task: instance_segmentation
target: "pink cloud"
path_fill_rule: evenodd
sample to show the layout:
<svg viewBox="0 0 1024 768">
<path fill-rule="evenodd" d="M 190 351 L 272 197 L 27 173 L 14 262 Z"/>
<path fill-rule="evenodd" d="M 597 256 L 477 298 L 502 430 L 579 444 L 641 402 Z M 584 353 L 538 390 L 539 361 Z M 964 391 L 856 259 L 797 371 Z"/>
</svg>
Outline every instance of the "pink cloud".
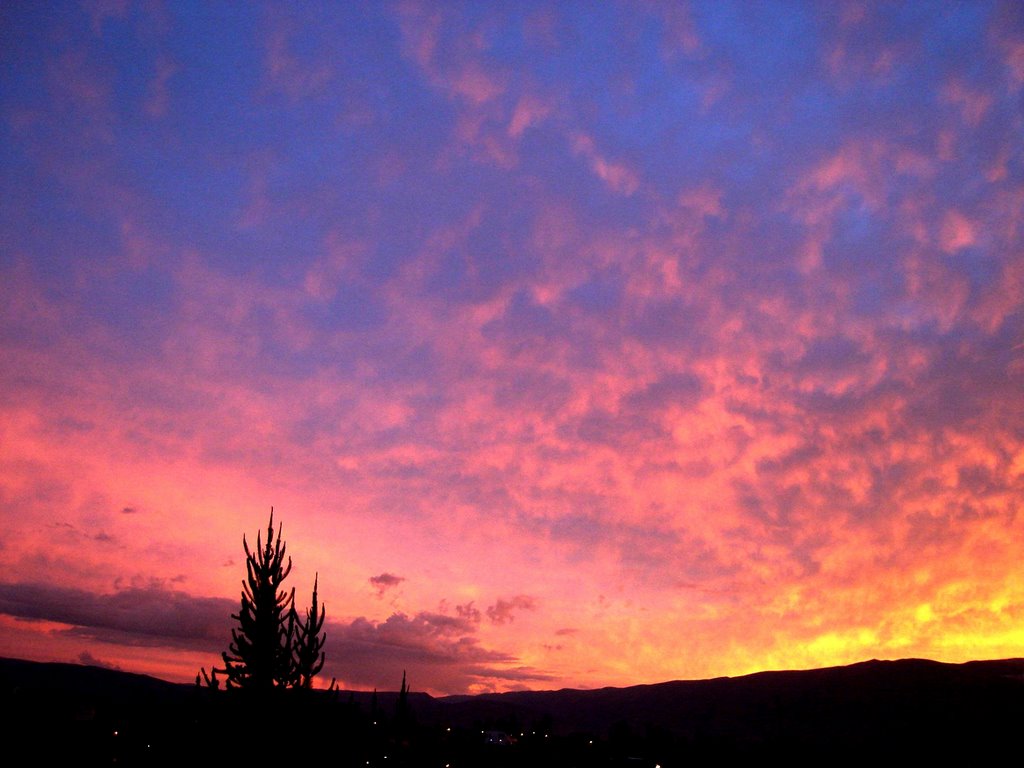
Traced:
<svg viewBox="0 0 1024 768">
<path fill-rule="evenodd" d="M 951 253 L 974 244 L 976 240 L 975 228 L 967 217 L 957 210 L 950 210 L 944 215 L 939 237 L 941 246 L 945 252 Z"/>
<path fill-rule="evenodd" d="M 495 78 L 476 66 L 470 65 L 465 68 L 452 74 L 449 80 L 449 87 L 457 94 L 475 105 L 480 105 L 492 100 L 501 94 L 504 90 L 503 86 L 498 83 Z"/>
<path fill-rule="evenodd" d="M 144 109 L 149 116 L 155 119 L 164 117 L 167 113 L 170 102 L 170 94 L 168 88 L 168 84 L 172 77 L 178 72 L 179 68 L 168 56 L 159 56 L 157 61 L 155 74 L 148 87 L 148 94 L 144 104 Z"/>
<path fill-rule="evenodd" d="M 974 312 L 975 319 L 989 333 L 994 333 L 1008 321 L 1024 302 L 1024 260 L 1017 260 L 1004 265 L 1000 275 L 978 304 Z M 1015 349 L 1021 349 L 1019 345 Z"/>
<path fill-rule="evenodd" d="M 1018 87 L 1024 84 L 1024 44 L 1017 40 L 1004 38 L 1002 45 L 1004 51 L 1005 61 L 1005 65 L 1013 81 Z"/>
<path fill-rule="evenodd" d="M 550 106 L 531 96 L 527 95 L 520 98 L 515 107 L 508 129 L 508 134 L 515 139 L 521 136 L 525 130 L 543 121 L 551 112 Z"/>
<path fill-rule="evenodd" d="M 599 154 L 596 148 L 594 140 L 585 134 L 577 133 L 572 137 L 571 142 L 574 153 L 585 158 L 594 174 L 604 182 L 612 191 L 629 197 L 636 192 L 640 185 L 640 179 L 636 172 L 625 164 L 611 161 Z"/>
<path fill-rule="evenodd" d="M 495 165 L 506 170 L 513 168 L 517 164 L 518 157 L 513 144 L 488 115 L 476 112 L 459 115 L 454 132 L 454 145 L 451 150 L 453 154 L 462 154 L 469 148 L 473 157 L 480 161 Z"/>
<path fill-rule="evenodd" d="M 706 185 L 701 187 L 687 190 L 681 193 L 678 198 L 679 205 L 698 214 L 703 217 L 721 217 L 725 212 L 722 203 L 722 190 Z"/>
<path fill-rule="evenodd" d="M 963 120 L 972 126 L 978 126 L 990 110 L 994 101 L 992 96 L 971 88 L 960 79 L 953 79 L 945 84 L 942 90 L 942 96 L 943 100 L 959 109 Z"/>
<path fill-rule="evenodd" d="M 488 70 L 481 57 L 480 37 L 469 34 L 460 34 L 453 44 L 445 47 L 441 54 L 439 39 L 445 31 L 443 12 L 428 13 L 413 5 L 404 5 L 399 10 L 399 25 L 405 52 L 422 70 L 433 86 L 443 90 L 475 107 L 479 107 L 492 101 L 504 92 L 505 88 L 496 74 Z"/>
<path fill-rule="evenodd" d="M 276 505 L 303 584 L 317 570 L 331 623 L 330 672 L 355 685 L 394 685 L 411 662 L 420 685 L 439 691 L 625 683 L 922 652 L 966 659 L 974 648 L 1009 649 L 1021 589 L 1005 576 L 1016 568 L 1014 508 L 1022 480 L 1019 428 L 1021 271 L 1014 143 L 1005 100 L 949 65 L 932 77 L 917 36 L 886 28 L 870 4 L 799 51 L 801 62 L 832 61 L 835 81 L 771 70 L 786 87 L 762 100 L 761 63 L 727 47 L 696 15 L 658 26 L 661 49 L 628 48 L 663 67 L 668 89 L 619 58 L 606 95 L 572 64 L 581 31 L 549 9 L 504 27 L 504 16 L 401 7 L 396 43 L 356 75 L 286 25 L 271 27 L 248 61 L 267 78 L 223 130 L 170 108 L 197 98 L 159 55 L 126 101 L 103 44 L 54 54 L 39 103 L 24 98 L 10 114 L 15 153 L 36 185 L 14 190 L 0 339 L 0 499 L 11 512 L 3 545 L 22 584 L 75 583 L 80 593 L 32 592 L 50 611 L 29 621 L 0 618 L 0 644 L 64 659 L 82 654 L 189 679 L 208 658 L 182 639 L 173 654 L 154 633 L 143 655 L 140 619 L 167 630 L 166 609 L 194 595 L 237 601 L 240 540 Z M 295 111 L 332 141 L 309 146 L 275 118 Z M 157 138 L 135 128 L 140 101 L 161 116 Z M 836 116 L 820 125 L 804 118 L 822 106 Z M 1010 68 L 1013 56 L 996 36 L 993 51 Z M 896 73 L 921 87 L 904 100 Z M 522 62 L 540 55 L 558 78 Z M 508 55 L 520 29 L 528 47 Z"/>
<path fill-rule="evenodd" d="M 295 50 L 292 42 L 293 26 L 285 15 L 272 14 L 268 20 L 270 28 L 266 38 L 265 68 L 270 89 L 286 94 L 292 100 L 307 98 L 323 93 L 333 78 L 332 63 L 318 50 L 303 49 L 300 56 Z"/>
<path fill-rule="evenodd" d="M 671 57 L 676 50 L 681 50 L 686 56 L 693 57 L 702 54 L 702 44 L 698 30 L 689 8 L 683 5 L 672 5 L 659 9 L 664 13 L 665 34 L 662 46 L 665 55 Z"/>
<path fill-rule="evenodd" d="M 311 298 L 326 302 L 336 296 L 340 287 L 358 280 L 359 265 L 371 249 L 365 242 L 348 238 L 342 231 L 332 230 L 326 234 L 323 245 L 323 256 L 312 263 L 307 270 L 302 286 Z"/>
<path fill-rule="evenodd" d="M 427 67 L 433 61 L 438 44 L 438 36 L 442 22 L 441 12 L 425 13 L 421 7 L 413 3 L 405 3 L 400 7 L 399 20 L 402 36 L 403 48 L 412 59 L 422 67 Z"/>
</svg>

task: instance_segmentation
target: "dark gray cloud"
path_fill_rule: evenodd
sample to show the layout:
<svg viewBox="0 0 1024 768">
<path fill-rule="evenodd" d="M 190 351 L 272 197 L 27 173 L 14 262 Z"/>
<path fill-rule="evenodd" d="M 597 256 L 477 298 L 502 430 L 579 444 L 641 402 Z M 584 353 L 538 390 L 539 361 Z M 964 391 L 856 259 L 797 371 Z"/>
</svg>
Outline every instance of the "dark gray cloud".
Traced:
<svg viewBox="0 0 1024 768">
<path fill-rule="evenodd" d="M 96 657 L 88 651 L 82 651 L 77 658 L 78 663 L 89 666 L 94 666 L 109 669 L 121 670 L 122 669 L 118 666 L 102 660 Z"/>
<path fill-rule="evenodd" d="M 157 586 L 127 588 L 110 594 L 97 594 L 74 588 L 36 584 L 0 583 L 0 613 L 24 620 L 48 621 L 71 625 L 66 631 L 70 635 L 111 643 L 140 646 L 162 646 L 211 651 L 223 650 L 230 638 L 231 613 L 238 610 L 237 602 L 222 598 L 196 597 L 186 593 Z"/>
<path fill-rule="evenodd" d="M 472 686 L 491 685 L 494 680 L 539 681 L 551 679 L 544 671 L 521 666 L 514 655 L 484 647 L 476 636 L 478 624 L 471 607 L 455 616 L 430 612 L 420 612 L 411 616 L 397 612 L 380 623 L 361 617 L 347 623 L 327 622 L 326 673 L 341 678 L 347 685 L 396 689 L 403 673 L 408 673 L 413 688 L 447 692 L 463 692 Z M 510 611 L 513 605 L 503 606 L 502 611 Z"/>
<path fill-rule="evenodd" d="M 545 672 L 520 665 L 516 656 L 483 646 L 477 636 L 479 613 L 471 604 L 460 607 L 456 616 L 425 611 L 410 616 L 399 612 L 379 622 L 362 617 L 346 622 L 327 620 L 327 672 L 351 685 L 386 689 L 397 688 L 403 672 L 407 670 L 419 689 L 461 693 L 473 685 L 489 685 L 495 680 L 522 681 L 551 679 Z M 158 584 L 129 588 L 105 595 L 72 588 L 16 583 L 0 585 L 0 613 L 27 621 L 46 621 L 72 625 L 61 632 L 68 636 L 117 645 L 178 648 L 211 653 L 211 662 L 227 647 L 237 602 L 221 598 L 195 597 Z M 532 609 L 532 600 L 522 595 L 488 608 L 492 620 L 510 621 L 514 610 Z M 88 650 L 79 656 L 81 663 L 111 667 Z"/>
<path fill-rule="evenodd" d="M 404 577 L 385 572 L 375 576 L 370 577 L 368 581 L 373 586 L 376 591 L 378 598 L 382 598 L 387 591 L 398 586 L 401 582 L 406 581 Z"/>
</svg>

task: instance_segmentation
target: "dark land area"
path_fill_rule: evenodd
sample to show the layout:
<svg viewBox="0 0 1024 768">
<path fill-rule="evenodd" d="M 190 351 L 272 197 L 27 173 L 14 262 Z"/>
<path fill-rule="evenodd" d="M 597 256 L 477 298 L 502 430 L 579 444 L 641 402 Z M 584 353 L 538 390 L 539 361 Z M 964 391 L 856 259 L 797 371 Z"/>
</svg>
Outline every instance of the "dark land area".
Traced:
<svg viewBox="0 0 1024 768">
<path fill-rule="evenodd" d="M 804 671 L 766 672 L 740 677 L 613 688 L 438 697 L 412 692 L 403 703 L 397 693 L 285 690 L 261 697 L 163 681 L 150 677 L 89 666 L 0 659 L 0 690 L 5 744 L 27 748 L 43 764 L 60 758 L 76 765 L 204 765 L 222 761 L 306 761 L 320 765 L 475 766 L 624 766 L 672 768 L 738 759 L 780 758 L 792 763 L 967 761 L 976 763 L 1019 748 L 1024 718 L 1024 659 L 948 664 L 925 660 L 869 661 L 848 666 Z"/>
</svg>

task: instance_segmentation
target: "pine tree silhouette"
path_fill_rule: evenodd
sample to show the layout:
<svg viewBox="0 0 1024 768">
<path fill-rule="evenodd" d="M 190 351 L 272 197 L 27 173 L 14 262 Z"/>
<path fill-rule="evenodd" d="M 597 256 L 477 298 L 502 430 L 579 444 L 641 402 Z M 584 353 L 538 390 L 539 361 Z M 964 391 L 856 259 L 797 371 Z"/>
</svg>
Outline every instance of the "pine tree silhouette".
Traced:
<svg viewBox="0 0 1024 768">
<path fill-rule="evenodd" d="M 295 684 L 296 670 L 293 655 L 293 639 L 295 631 L 294 589 L 289 593 L 280 586 L 290 573 L 292 565 L 290 556 L 285 564 L 286 546 L 281 539 L 280 524 L 275 542 L 273 534 L 273 509 L 272 507 L 265 545 L 258 534 L 255 552 L 251 551 L 243 534 L 243 545 L 246 555 L 247 578 L 243 583 L 240 612 L 231 616 L 240 623 L 232 632 L 232 641 L 227 652 L 222 653 L 227 687 L 266 691 Z"/>
<path fill-rule="evenodd" d="M 218 689 L 222 686 L 217 674 L 223 674 L 225 688 L 265 691 L 281 688 L 312 688 L 313 679 L 323 668 L 326 656 L 324 649 L 326 634 L 323 630 L 326 613 L 318 598 L 318 573 L 314 580 L 311 605 L 305 612 L 305 619 L 300 618 L 295 607 L 295 590 L 287 591 L 281 586 L 292 570 L 292 560 L 287 556 L 280 523 L 275 540 L 272 507 L 265 542 L 258 533 L 255 549 L 251 551 L 243 534 L 243 546 L 246 556 L 247 577 L 243 584 L 240 611 L 231 617 L 239 623 L 232 631 L 232 641 L 227 652 L 223 652 L 224 669 L 213 667 L 209 676 L 202 667 L 196 677 L 196 686 Z M 336 681 L 332 680 L 329 690 L 336 690 Z"/>
<path fill-rule="evenodd" d="M 401 739 L 408 739 L 410 729 L 412 725 L 412 712 L 408 697 L 410 688 L 407 683 L 406 673 L 403 669 L 403 676 L 400 690 L 396 705 L 395 728 L 397 736 Z"/>
<path fill-rule="evenodd" d="M 403 676 L 396 707 L 396 718 L 402 721 L 408 717 L 409 709 L 408 698 L 409 688 L 407 684 L 406 671 L 403 669 Z"/>
<path fill-rule="evenodd" d="M 321 634 L 325 616 L 325 607 L 319 606 L 318 616 L 318 573 L 315 578 L 310 608 L 306 612 L 305 621 L 296 617 L 293 644 L 294 685 L 304 689 L 312 688 L 312 680 L 322 669 L 325 659 L 323 648 L 326 638 L 326 633 Z M 332 690 L 335 685 L 332 680 Z"/>
</svg>

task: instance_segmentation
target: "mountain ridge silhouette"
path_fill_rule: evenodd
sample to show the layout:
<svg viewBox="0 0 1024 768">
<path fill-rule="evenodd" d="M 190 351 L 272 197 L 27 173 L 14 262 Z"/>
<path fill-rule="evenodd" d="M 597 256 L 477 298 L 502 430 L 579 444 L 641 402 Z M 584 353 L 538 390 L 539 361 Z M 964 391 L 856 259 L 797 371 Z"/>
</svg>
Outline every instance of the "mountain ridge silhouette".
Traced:
<svg viewBox="0 0 1024 768">
<path fill-rule="evenodd" d="M 748 675 L 591 689 L 564 689 L 434 697 L 422 692 L 408 696 L 419 734 L 429 734 L 434 749 L 446 733 L 477 734 L 492 729 L 526 741 L 550 737 L 574 745 L 576 765 L 606 765 L 578 758 L 587 743 L 599 743 L 607 756 L 636 750 L 668 756 L 659 762 L 667 768 L 685 761 L 772 755 L 814 760 L 885 755 L 909 760 L 923 757 L 977 759 L 1016 746 L 1019 724 L 1024 721 L 1024 658 L 949 663 L 925 659 L 873 660 L 820 669 L 763 671 Z M 95 734 L 106 734 L 126 722 L 139 733 L 153 733 L 169 742 L 192 726 L 194 709 L 225 694 L 139 674 L 83 665 L 0 658 L 0 703 L 16 714 L 13 727 L 66 735 L 88 745 Z M 357 713 L 368 723 L 372 706 L 385 719 L 396 710 L 398 692 L 316 691 L 305 702 L 323 702 L 324 712 Z M 505 760 L 494 765 L 547 764 L 535 749 L 530 761 Z M 326 714 L 316 721 L 329 730 L 335 714 Z"/>
</svg>

